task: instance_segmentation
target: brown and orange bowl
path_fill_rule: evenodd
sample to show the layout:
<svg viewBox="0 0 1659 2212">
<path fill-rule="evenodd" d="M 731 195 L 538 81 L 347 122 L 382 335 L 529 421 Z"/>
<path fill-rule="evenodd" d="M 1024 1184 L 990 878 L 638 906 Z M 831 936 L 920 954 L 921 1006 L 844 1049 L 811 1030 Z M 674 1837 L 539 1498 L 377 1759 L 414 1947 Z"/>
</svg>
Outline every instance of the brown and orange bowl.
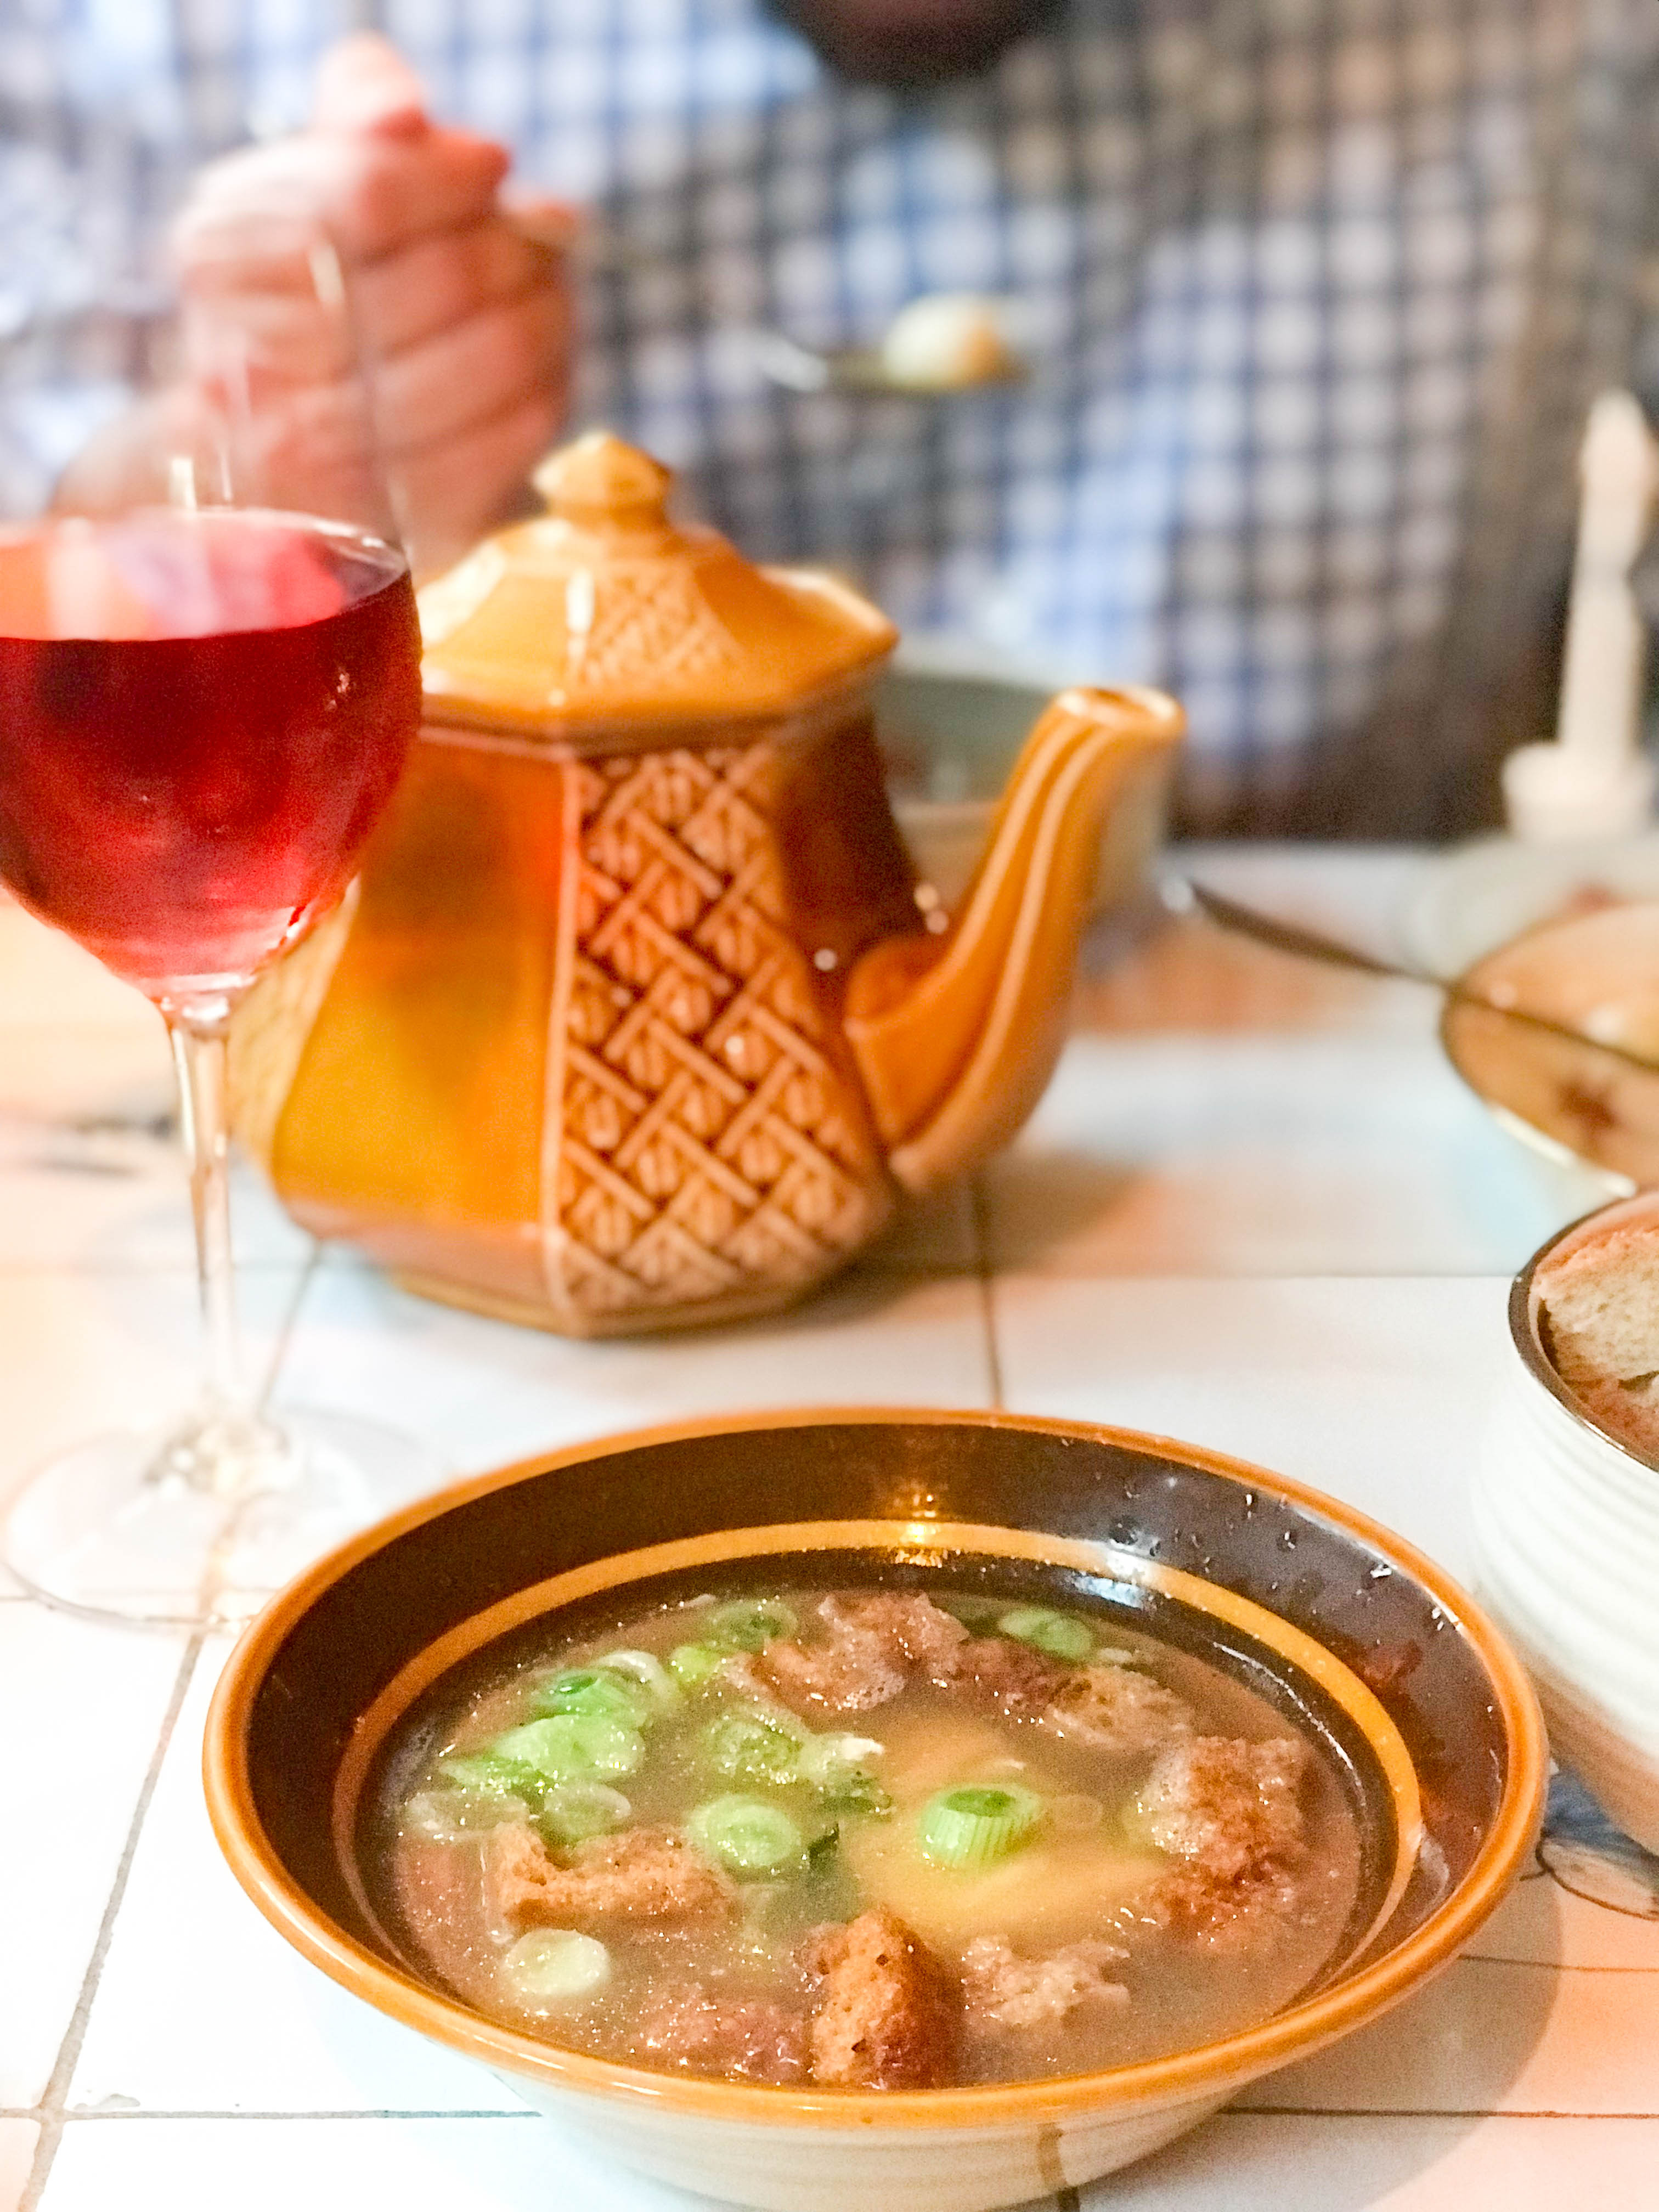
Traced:
<svg viewBox="0 0 1659 2212">
<path fill-rule="evenodd" d="M 380 2010 L 487 2065 L 568 2132 L 635 2168 L 711 2196 L 785 2212 L 983 2212 L 1096 2177 L 1159 2147 L 1260 2076 L 1368 2022 L 1447 1964 L 1501 1900 L 1533 1844 L 1547 1770 L 1544 1736 L 1531 1688 L 1505 1644 L 1457 1587 L 1421 1555 L 1346 1507 L 1249 1466 L 1152 1436 L 994 1414 L 834 1410 L 662 1429 L 555 1454 L 461 1484 L 372 1528 L 281 1594 L 248 1632 L 222 1679 L 206 1735 L 206 1795 L 222 1848 L 256 1905 L 316 1966 Z M 583 2054 L 501 2026 L 453 1996 L 393 1936 L 368 1835 L 398 1722 L 490 1647 L 580 1624 L 584 1610 L 687 1595 L 719 1581 L 839 1577 L 927 1586 L 933 1577 L 1012 1596 L 1099 1605 L 1231 1672 L 1322 1745 L 1356 1811 L 1365 1849 L 1360 1902 L 1332 1959 L 1296 2001 L 1244 2033 L 1145 2063 L 1027 2082 L 894 2093 L 763 2087 L 649 2070 Z"/>
</svg>

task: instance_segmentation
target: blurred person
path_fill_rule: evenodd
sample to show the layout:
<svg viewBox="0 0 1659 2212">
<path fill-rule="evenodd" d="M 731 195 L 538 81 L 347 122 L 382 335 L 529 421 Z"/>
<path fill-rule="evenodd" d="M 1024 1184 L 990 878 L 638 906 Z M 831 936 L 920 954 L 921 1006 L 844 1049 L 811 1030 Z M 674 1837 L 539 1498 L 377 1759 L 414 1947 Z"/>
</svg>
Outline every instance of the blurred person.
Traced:
<svg viewBox="0 0 1659 2212">
<path fill-rule="evenodd" d="M 0 196 L 9 240 L 0 329 L 10 325 L 5 466 L 51 469 L 119 398 L 121 328 L 98 283 L 100 244 L 156 228 L 196 164 L 258 136 L 201 179 L 184 226 L 304 188 L 326 203 L 384 356 L 385 431 L 434 558 L 509 508 L 574 379 L 574 422 L 605 422 L 683 470 L 688 499 L 755 556 L 848 564 L 902 624 L 1059 678 L 1163 682 L 1189 707 L 1185 823 L 1199 830 L 1448 834 L 1491 813 L 1500 753 L 1548 728 L 1553 635 L 1570 548 L 1575 449 L 1589 398 L 1607 383 L 1658 381 L 1659 12 L 1651 0 L 387 0 L 372 13 L 412 70 L 372 42 L 336 54 L 307 123 L 315 65 L 340 21 L 151 0 L 42 0 L 0 29 Z M 939 400 L 786 392 L 766 382 L 752 333 L 774 329 L 815 348 L 872 343 L 909 298 L 969 289 L 1017 303 L 1035 374 L 1024 387 Z M 573 349 L 562 264 L 501 219 L 503 148 L 523 183 L 586 210 L 593 229 Z"/>
</svg>

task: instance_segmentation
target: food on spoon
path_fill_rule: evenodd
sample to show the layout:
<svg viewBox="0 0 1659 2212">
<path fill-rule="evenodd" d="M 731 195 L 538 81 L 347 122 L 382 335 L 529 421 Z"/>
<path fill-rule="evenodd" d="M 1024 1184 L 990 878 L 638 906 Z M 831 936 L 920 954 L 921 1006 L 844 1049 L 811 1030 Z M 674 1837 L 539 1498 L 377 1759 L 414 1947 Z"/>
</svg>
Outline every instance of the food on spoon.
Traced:
<svg viewBox="0 0 1659 2212">
<path fill-rule="evenodd" d="M 968 389 L 978 386 L 1018 380 L 1026 374 L 1026 364 L 1007 339 L 999 302 L 973 294 L 935 294 L 919 296 L 899 311 L 886 331 L 880 349 L 881 367 L 889 381 L 920 391 Z"/>
<path fill-rule="evenodd" d="M 1267 2016 L 1316 1975 L 1335 1948 L 1358 1893 L 1358 1831 L 1338 1776 L 1269 1706 L 1219 1669 L 1120 1622 L 1115 1611 L 1009 1604 L 975 1592 L 875 1587 L 775 1589 L 665 1605 L 492 1669 L 487 1654 L 449 1702 L 410 1717 L 381 1814 L 379 1882 L 412 1951 L 462 1997 L 518 2028 L 622 2062 L 743 2081 L 852 2089 L 910 2088 L 1088 2071 L 1191 2046 Z"/>
<path fill-rule="evenodd" d="M 1659 1224 L 1615 1224 L 1573 1244 L 1565 1253 L 1540 1265 L 1534 1281 L 1542 1305 L 1548 1346 L 1559 1373 L 1593 1419 L 1616 1439 L 1644 1457 L 1659 1460 Z"/>
</svg>

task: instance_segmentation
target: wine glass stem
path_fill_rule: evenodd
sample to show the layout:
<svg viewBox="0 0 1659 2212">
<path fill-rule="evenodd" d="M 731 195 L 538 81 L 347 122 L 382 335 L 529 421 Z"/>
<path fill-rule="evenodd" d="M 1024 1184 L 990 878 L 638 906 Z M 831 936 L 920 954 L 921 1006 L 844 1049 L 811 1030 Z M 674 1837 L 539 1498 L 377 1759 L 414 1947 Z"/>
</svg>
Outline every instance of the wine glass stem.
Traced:
<svg viewBox="0 0 1659 2212">
<path fill-rule="evenodd" d="M 235 1303 L 228 1202 L 226 1026 L 223 1022 L 202 1024 L 185 1018 L 168 1020 L 169 1036 L 179 1077 L 184 1144 L 189 1170 L 204 1338 L 204 1413 L 209 1417 L 247 1417 L 252 1413 L 243 1372 Z"/>
</svg>

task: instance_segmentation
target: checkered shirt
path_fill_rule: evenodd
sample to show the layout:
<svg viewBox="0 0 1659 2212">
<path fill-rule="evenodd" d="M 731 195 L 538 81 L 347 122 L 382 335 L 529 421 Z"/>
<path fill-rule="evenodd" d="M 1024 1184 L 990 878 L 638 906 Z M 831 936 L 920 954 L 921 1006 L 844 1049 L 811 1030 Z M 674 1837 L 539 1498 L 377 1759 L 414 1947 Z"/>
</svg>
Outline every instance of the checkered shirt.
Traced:
<svg viewBox="0 0 1659 2212">
<path fill-rule="evenodd" d="M 303 118 L 319 47 L 350 21 L 378 21 L 425 75 L 437 111 L 509 142 L 526 180 L 591 204 L 624 252 L 588 277 L 580 419 L 607 422 L 684 470 L 688 499 L 759 557 L 829 560 L 854 571 L 907 629 L 961 641 L 1054 678 L 1157 681 L 1182 696 L 1192 722 L 1182 806 L 1194 828 L 1441 834 L 1489 806 L 1497 756 L 1546 730 L 1573 500 L 1572 457 L 1589 397 L 1613 380 L 1659 387 L 1650 324 L 1659 307 L 1659 8 L 1655 0 L 1071 0 L 1054 27 L 1011 49 L 988 76 L 921 97 L 842 84 L 753 0 L 9 0 L 0 12 L 0 337 L 6 337 L 0 468 L 15 483 L 52 470 L 122 390 L 140 298 L 115 282 L 204 157 Z M 961 289 L 1018 301 L 1036 372 L 1023 389 L 939 401 L 784 393 L 765 382 L 750 333 L 773 328 L 814 347 L 868 343 L 913 295 Z"/>
</svg>

